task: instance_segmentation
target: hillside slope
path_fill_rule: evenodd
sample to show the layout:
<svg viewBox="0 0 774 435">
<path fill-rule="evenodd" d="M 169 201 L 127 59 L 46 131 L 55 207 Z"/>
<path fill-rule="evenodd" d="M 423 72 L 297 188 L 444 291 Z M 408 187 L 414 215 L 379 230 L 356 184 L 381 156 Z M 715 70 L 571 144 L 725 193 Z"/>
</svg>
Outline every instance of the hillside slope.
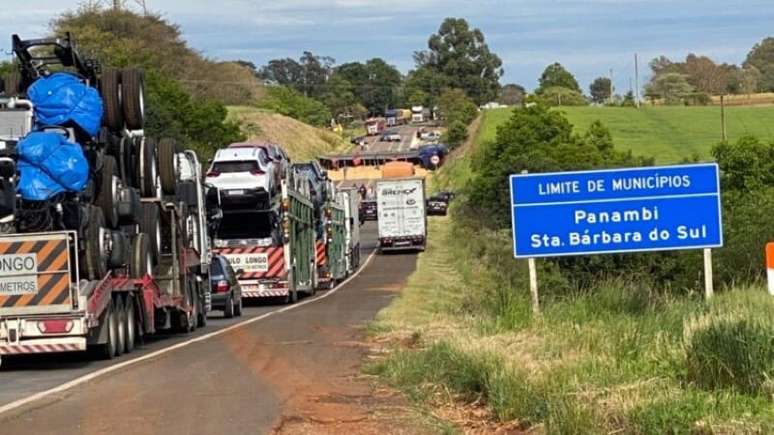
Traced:
<svg viewBox="0 0 774 435">
<path fill-rule="evenodd" d="M 704 159 L 710 158 L 710 148 L 721 140 L 720 121 L 720 108 L 715 106 L 699 107 L 688 107 L 667 106 L 663 107 L 644 107 L 639 110 L 627 108 L 599 107 L 565 107 L 559 108 L 574 126 L 577 132 L 584 132 L 592 122 L 599 120 L 610 129 L 616 147 L 622 150 L 630 150 L 636 154 L 655 157 L 658 163 L 676 163 L 695 154 Z M 769 141 L 774 135 L 774 130 L 770 125 L 770 120 L 774 114 L 774 107 L 730 107 L 726 109 L 728 139 L 733 141 L 746 134 L 752 134 Z M 482 128 L 482 139 L 489 140 L 494 139 L 497 126 L 505 122 L 510 114 L 510 109 L 488 110 Z"/>
<path fill-rule="evenodd" d="M 228 106 L 229 119 L 239 122 L 243 131 L 247 136 L 249 141 L 263 141 L 281 144 L 294 160 L 306 160 L 315 158 L 322 154 L 344 151 L 349 147 L 348 143 L 335 133 L 317 128 L 288 117 L 256 108 L 244 106 Z"/>
</svg>

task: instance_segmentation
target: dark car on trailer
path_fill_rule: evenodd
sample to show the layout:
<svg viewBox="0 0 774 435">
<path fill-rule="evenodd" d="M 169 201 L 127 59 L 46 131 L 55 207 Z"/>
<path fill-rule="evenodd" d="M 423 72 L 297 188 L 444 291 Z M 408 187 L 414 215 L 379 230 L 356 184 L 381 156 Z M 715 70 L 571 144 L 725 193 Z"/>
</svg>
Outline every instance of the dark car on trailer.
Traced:
<svg viewBox="0 0 774 435">
<path fill-rule="evenodd" d="M 243 308 L 241 287 L 237 279 L 237 272 L 235 272 L 226 257 L 221 255 L 213 255 L 210 266 L 211 300 L 212 310 L 224 311 L 224 318 L 241 317 Z"/>
</svg>

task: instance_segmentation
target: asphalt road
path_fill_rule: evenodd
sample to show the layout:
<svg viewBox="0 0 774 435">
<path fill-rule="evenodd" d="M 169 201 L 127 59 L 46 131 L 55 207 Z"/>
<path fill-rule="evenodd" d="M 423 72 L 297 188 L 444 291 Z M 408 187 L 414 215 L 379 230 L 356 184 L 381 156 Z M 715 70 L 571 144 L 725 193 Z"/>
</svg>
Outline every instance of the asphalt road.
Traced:
<svg viewBox="0 0 774 435">
<path fill-rule="evenodd" d="M 397 152 L 407 152 L 412 149 L 412 145 L 416 145 L 419 142 L 416 138 L 416 133 L 419 127 L 408 125 L 401 126 L 388 127 L 386 131 L 397 130 L 401 137 L 401 142 L 391 142 L 381 141 L 381 134 L 377 136 L 369 136 L 367 139 L 368 144 L 363 154 L 374 153 Z"/>
<path fill-rule="evenodd" d="M 53 394 L 0 415 L 0 434 L 41 433 L 130 433 L 135 434 L 266 433 L 295 411 L 287 409 L 293 398 L 326 382 L 336 385 L 336 375 L 349 375 L 360 363 L 363 351 L 356 346 L 342 348 L 341 343 L 356 339 L 360 332 L 353 325 L 362 326 L 390 301 L 415 266 L 415 255 L 377 256 L 361 273 L 330 293 L 319 293 L 316 298 L 302 300 L 297 308 L 282 312 L 286 305 L 247 306 L 243 318 L 231 320 L 212 317 L 208 327 L 189 335 L 154 338 L 139 351 L 113 361 L 91 361 L 83 355 L 66 355 L 4 360 L 0 375 L 0 406 L 61 385 L 115 364 L 121 364 L 154 352 L 271 312 L 277 312 L 268 317 L 209 338 L 121 368 L 66 391 Z M 375 224 L 369 221 L 361 230 L 363 260 L 374 251 L 376 238 Z"/>
</svg>

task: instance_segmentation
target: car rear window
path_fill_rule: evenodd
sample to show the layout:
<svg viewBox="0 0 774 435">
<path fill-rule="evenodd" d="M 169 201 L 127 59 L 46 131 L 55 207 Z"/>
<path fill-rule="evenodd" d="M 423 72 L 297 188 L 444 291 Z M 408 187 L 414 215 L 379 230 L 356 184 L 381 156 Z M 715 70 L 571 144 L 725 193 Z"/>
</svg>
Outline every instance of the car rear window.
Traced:
<svg viewBox="0 0 774 435">
<path fill-rule="evenodd" d="M 232 173 L 247 172 L 258 169 L 258 163 L 255 161 L 227 161 L 223 162 L 215 162 L 213 166 L 214 171 L 221 173 Z"/>
<path fill-rule="evenodd" d="M 215 259 L 211 262 L 210 269 L 210 275 L 213 276 L 220 276 L 224 275 L 224 272 L 221 263 L 219 259 Z"/>
</svg>

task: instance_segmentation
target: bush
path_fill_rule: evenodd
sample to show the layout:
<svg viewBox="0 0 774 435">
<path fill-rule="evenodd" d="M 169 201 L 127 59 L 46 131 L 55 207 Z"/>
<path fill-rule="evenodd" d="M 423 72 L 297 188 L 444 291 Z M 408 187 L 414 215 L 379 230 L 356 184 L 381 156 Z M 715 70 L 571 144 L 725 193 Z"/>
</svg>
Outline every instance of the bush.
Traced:
<svg viewBox="0 0 774 435">
<path fill-rule="evenodd" d="M 443 140 L 452 148 L 457 146 L 464 142 L 467 138 L 467 125 L 459 121 L 455 121 L 448 125 L 447 131 Z"/>
<path fill-rule="evenodd" d="M 275 86 L 268 89 L 267 95 L 266 99 L 262 102 L 262 107 L 309 124 L 321 127 L 327 125 L 332 118 L 331 112 L 323 103 L 312 98 L 306 97 L 293 89 L 283 86 Z"/>
<path fill-rule="evenodd" d="M 685 324 L 685 346 L 686 364 L 688 377 L 698 385 L 707 389 L 734 388 L 746 393 L 769 395 L 774 395 L 774 305 L 768 303 L 769 311 L 759 316 L 751 316 L 745 312 L 713 313 L 691 319 Z"/>
<path fill-rule="evenodd" d="M 546 106 L 552 107 L 555 106 L 584 106 L 588 105 L 588 101 L 586 99 L 580 92 L 566 88 L 557 86 L 544 89 L 537 96 L 536 100 Z"/>
</svg>

